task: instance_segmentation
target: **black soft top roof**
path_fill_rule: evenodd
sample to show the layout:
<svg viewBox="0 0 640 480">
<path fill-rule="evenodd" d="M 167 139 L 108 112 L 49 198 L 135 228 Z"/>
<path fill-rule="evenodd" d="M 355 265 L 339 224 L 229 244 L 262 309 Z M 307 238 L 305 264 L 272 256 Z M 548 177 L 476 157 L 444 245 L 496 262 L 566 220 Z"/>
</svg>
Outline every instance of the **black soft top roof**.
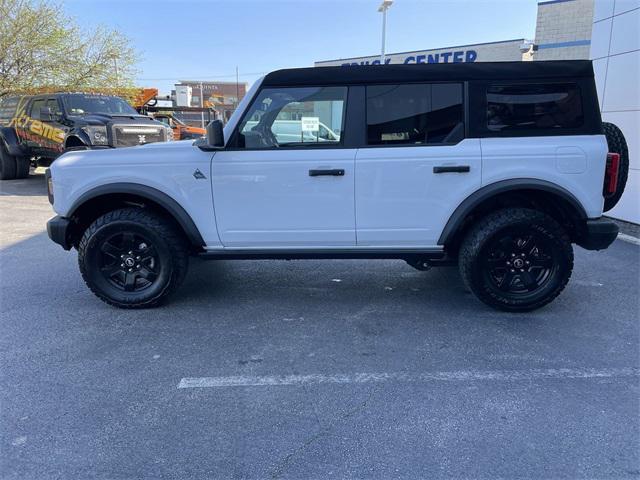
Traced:
<svg viewBox="0 0 640 480">
<path fill-rule="evenodd" d="M 272 72 L 265 76 L 263 86 L 303 86 L 365 84 L 398 82 L 488 80 L 507 80 L 569 78 L 593 78 L 592 62 L 588 60 L 565 60 L 559 61 L 482 62 L 470 63 L 404 64 L 320 67 L 285 69 Z"/>
</svg>

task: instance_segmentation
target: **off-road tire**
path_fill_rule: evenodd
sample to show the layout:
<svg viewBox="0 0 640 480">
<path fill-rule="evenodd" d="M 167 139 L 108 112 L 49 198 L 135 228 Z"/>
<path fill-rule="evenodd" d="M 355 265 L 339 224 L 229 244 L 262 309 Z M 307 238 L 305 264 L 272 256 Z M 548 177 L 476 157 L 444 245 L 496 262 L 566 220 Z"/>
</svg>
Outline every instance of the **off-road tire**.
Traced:
<svg viewBox="0 0 640 480">
<path fill-rule="evenodd" d="M 524 208 L 507 208 L 496 211 L 477 221 L 463 240 L 459 253 L 459 267 L 464 283 L 482 302 L 496 309 L 514 312 L 519 312 L 535 310 L 549 303 L 559 295 L 565 287 L 571 275 L 573 267 L 573 251 L 570 238 L 558 222 L 543 212 Z M 540 286 L 530 292 L 514 294 L 502 291 L 495 285 L 489 272 L 489 262 L 497 262 L 502 260 L 490 258 L 495 252 L 491 247 L 509 235 L 513 238 L 516 234 L 540 239 L 548 252 L 544 255 L 550 257 L 544 261 L 550 264 L 548 276 Z M 534 255 L 529 257 L 534 264 L 540 250 L 534 249 Z M 517 279 L 516 284 L 521 281 Z"/>
<path fill-rule="evenodd" d="M 23 179 L 28 177 L 30 173 L 31 162 L 29 157 L 15 157 L 16 165 L 16 179 Z"/>
<path fill-rule="evenodd" d="M 12 180 L 16 178 L 16 172 L 17 174 L 16 166 L 17 168 L 16 157 L 9 155 L 4 146 L 0 142 L 0 180 Z"/>
<path fill-rule="evenodd" d="M 602 123 L 604 133 L 606 137 L 609 152 L 620 154 L 620 160 L 617 185 L 615 193 L 611 196 L 605 198 L 603 211 L 608 211 L 615 207 L 624 192 L 627 181 L 629 168 L 629 156 L 627 143 L 621 130 L 616 125 L 606 122 Z"/>
<path fill-rule="evenodd" d="M 177 289 L 184 279 L 188 268 L 189 256 L 188 241 L 172 220 L 150 210 L 139 208 L 125 208 L 108 212 L 93 222 L 84 232 L 78 246 L 78 263 L 83 278 L 88 287 L 95 295 L 108 304 L 121 308 L 147 308 L 157 306 Z M 103 246 L 111 237 L 133 231 L 136 236 L 144 235 L 156 251 L 158 259 L 157 277 L 150 287 L 138 292 L 126 291 L 116 288 L 105 278 L 100 269 L 100 255 L 104 255 Z"/>
</svg>

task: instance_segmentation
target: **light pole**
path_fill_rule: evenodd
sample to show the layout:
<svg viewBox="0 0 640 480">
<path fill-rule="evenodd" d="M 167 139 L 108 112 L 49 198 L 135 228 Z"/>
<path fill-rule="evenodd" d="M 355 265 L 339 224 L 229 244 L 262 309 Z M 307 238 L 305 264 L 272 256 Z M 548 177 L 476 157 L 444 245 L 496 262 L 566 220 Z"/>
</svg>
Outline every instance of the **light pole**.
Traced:
<svg viewBox="0 0 640 480">
<path fill-rule="evenodd" d="M 379 7 L 377 12 L 381 12 L 383 17 L 382 22 L 382 43 L 380 61 L 381 65 L 385 63 L 385 48 L 386 26 L 386 17 L 388 8 L 393 4 L 393 0 L 384 0 Z"/>
<path fill-rule="evenodd" d="M 204 119 L 204 105 L 203 86 L 203 82 L 200 82 L 199 87 L 200 85 L 200 100 L 201 106 L 200 104 L 201 110 L 201 128 L 203 129 L 205 128 Z"/>
</svg>

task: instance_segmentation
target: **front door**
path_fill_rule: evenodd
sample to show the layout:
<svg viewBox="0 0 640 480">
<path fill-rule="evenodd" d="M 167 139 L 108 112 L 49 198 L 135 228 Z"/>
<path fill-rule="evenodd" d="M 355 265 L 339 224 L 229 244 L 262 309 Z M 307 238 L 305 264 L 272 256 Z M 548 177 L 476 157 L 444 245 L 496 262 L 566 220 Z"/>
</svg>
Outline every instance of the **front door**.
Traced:
<svg viewBox="0 0 640 480">
<path fill-rule="evenodd" d="M 27 144 L 30 150 L 37 156 L 53 159 L 60 155 L 64 151 L 65 128 L 59 121 L 62 112 L 58 101 L 53 98 L 37 98 L 33 100 L 29 114 L 30 118 L 30 122 L 28 126 L 29 132 Z M 42 116 L 45 110 L 52 114 L 49 116 Z"/>
<path fill-rule="evenodd" d="M 212 181 L 216 222 L 222 243 L 225 247 L 244 248 L 326 248 L 355 246 L 355 231 L 354 178 L 356 148 L 344 148 L 344 125 L 347 91 L 347 87 L 309 87 L 305 88 L 265 88 L 258 94 L 234 133 L 226 149 L 215 154 L 212 160 Z M 329 128 L 334 135 L 322 135 L 322 128 Z"/>
</svg>

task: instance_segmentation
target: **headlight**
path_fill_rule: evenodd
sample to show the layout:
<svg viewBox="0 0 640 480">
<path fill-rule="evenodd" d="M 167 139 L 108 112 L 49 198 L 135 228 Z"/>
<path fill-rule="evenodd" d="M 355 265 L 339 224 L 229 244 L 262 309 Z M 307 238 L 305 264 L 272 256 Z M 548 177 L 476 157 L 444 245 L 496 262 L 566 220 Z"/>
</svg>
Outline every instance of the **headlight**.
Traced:
<svg viewBox="0 0 640 480">
<path fill-rule="evenodd" d="M 108 145 L 107 129 L 106 126 L 87 126 L 81 128 L 88 136 L 92 145 Z"/>
</svg>

